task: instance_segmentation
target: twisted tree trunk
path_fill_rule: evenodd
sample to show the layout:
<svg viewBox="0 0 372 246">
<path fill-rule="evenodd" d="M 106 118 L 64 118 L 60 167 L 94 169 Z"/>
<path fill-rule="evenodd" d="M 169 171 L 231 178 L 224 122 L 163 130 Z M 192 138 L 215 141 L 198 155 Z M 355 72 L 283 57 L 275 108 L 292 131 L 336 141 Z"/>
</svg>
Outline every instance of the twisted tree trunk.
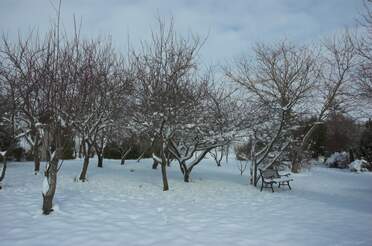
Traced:
<svg viewBox="0 0 372 246">
<path fill-rule="evenodd" d="M 86 180 L 87 171 L 89 164 L 89 155 L 86 155 L 84 158 L 83 166 L 79 179 L 80 181 L 85 182 Z"/>
<path fill-rule="evenodd" d="M 58 164 L 59 160 L 59 156 L 62 150 L 61 148 L 56 150 L 52 156 L 51 160 L 50 160 L 46 171 L 45 172 L 45 178 L 43 186 L 43 190 L 44 189 L 42 194 L 43 196 L 43 204 L 42 211 L 43 209 L 43 214 L 47 215 L 51 213 L 53 210 L 53 199 L 55 194 L 57 182 Z"/>
</svg>

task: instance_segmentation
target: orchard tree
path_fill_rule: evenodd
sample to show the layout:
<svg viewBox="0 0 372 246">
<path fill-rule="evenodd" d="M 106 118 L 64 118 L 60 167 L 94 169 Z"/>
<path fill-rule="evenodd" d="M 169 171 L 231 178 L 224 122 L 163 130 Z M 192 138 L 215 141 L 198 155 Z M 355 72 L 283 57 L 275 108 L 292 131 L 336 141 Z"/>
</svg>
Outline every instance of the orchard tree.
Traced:
<svg viewBox="0 0 372 246">
<path fill-rule="evenodd" d="M 79 135 L 84 160 L 82 169 L 79 180 L 86 181 L 87 171 L 89 163 L 89 159 L 93 152 L 95 147 L 97 152 L 100 157 L 99 160 L 102 161 L 102 151 L 106 141 L 107 135 L 106 131 L 113 123 L 113 116 L 119 108 L 116 104 L 130 86 L 130 81 L 126 79 L 126 75 L 122 61 L 116 55 L 110 43 L 102 42 L 98 40 L 92 41 L 83 41 L 76 39 L 68 45 L 69 49 L 65 63 L 69 64 L 68 71 L 69 88 L 67 97 L 66 110 L 61 110 L 60 114 L 68 124 L 72 126 Z"/>
<path fill-rule="evenodd" d="M 312 137 L 321 124 L 322 125 L 329 116 L 332 111 L 337 110 L 347 110 L 350 105 L 350 90 L 353 79 L 353 71 L 355 66 L 356 56 L 356 52 L 352 36 L 346 31 L 341 35 L 335 36 L 331 39 L 325 40 L 322 44 L 322 48 L 321 53 L 317 59 L 318 73 L 318 81 L 315 85 L 312 98 L 314 99 L 308 101 L 308 108 L 311 108 L 310 114 L 316 118 L 312 125 L 304 135 L 296 149 L 297 149 L 293 160 L 292 171 L 298 172 L 302 161 L 305 157 L 305 152 L 309 147 Z"/>
<path fill-rule="evenodd" d="M 27 39 L 19 37 L 15 44 L 11 44 L 7 38 L 3 35 L 0 52 L 2 63 L 1 81 L 7 85 L 13 93 L 12 102 L 15 107 L 14 117 L 16 118 L 17 128 L 20 130 L 19 137 L 24 137 L 27 142 L 30 146 L 32 151 L 35 165 L 34 169 L 36 175 L 40 169 L 41 153 L 41 149 L 44 132 L 43 127 L 48 117 L 48 102 L 50 94 L 44 88 L 48 82 L 52 60 L 50 56 L 50 52 L 51 47 L 46 46 L 50 38 L 50 33 L 43 41 L 39 37 L 31 34 Z"/>
<path fill-rule="evenodd" d="M 172 137 L 169 141 L 169 150 L 172 155 L 178 162 L 185 182 L 189 182 L 191 172 L 195 166 L 199 164 L 208 153 L 217 148 L 223 148 L 232 142 L 241 129 L 242 123 L 239 112 L 239 106 L 232 98 L 232 94 L 230 91 L 220 88 L 213 84 L 209 84 L 210 80 L 208 75 L 206 80 L 199 87 L 196 85 L 188 87 L 190 91 L 187 96 L 192 99 L 190 102 L 189 111 L 185 118 L 179 121 Z"/>
<path fill-rule="evenodd" d="M 132 114 L 132 126 L 138 133 L 138 135 L 145 136 L 151 140 L 153 147 L 156 143 L 159 147 L 159 151 L 152 154 L 154 161 L 161 164 L 163 187 L 164 192 L 169 189 L 166 172 L 166 168 L 170 161 L 168 150 L 170 141 L 178 128 L 178 124 L 183 120 L 191 116 L 189 112 L 194 104 L 191 100 L 189 92 L 194 84 L 197 67 L 196 59 L 197 53 L 201 45 L 200 39 L 196 37 L 186 39 L 178 36 L 174 30 L 173 21 L 169 26 L 165 25 L 163 21 L 159 20 L 159 32 L 152 32 L 152 38 L 150 42 L 144 42 L 140 53 L 135 53 L 133 59 L 136 65 L 136 98 L 134 102 Z M 203 90 L 198 93 L 203 94 Z"/>
<path fill-rule="evenodd" d="M 9 90 L 5 83 L 1 83 L 0 86 L 0 160 L 3 164 L 0 173 L 0 189 L 2 189 L 2 183 L 5 178 L 7 166 L 7 160 L 11 154 L 13 149 L 17 143 L 17 139 L 16 138 L 14 128 L 15 130 L 14 117 L 14 108 L 12 104 L 12 94 Z"/>
<path fill-rule="evenodd" d="M 250 159 L 252 163 L 251 168 L 251 183 L 256 185 L 258 180 L 257 175 L 258 168 L 264 170 L 272 166 L 292 141 L 289 132 L 292 128 L 296 127 L 296 119 L 303 109 L 302 105 L 309 95 L 314 86 L 315 60 L 311 51 L 306 47 L 297 47 L 286 42 L 282 42 L 275 45 L 270 45 L 258 44 L 254 50 L 255 58 L 253 62 L 244 57 L 236 61 L 233 68 L 226 69 L 226 75 L 233 82 L 245 89 L 247 97 L 253 109 L 254 115 L 252 118 L 253 124 L 248 131 L 249 139 L 251 139 L 251 149 L 250 153 L 246 153 L 246 159 Z M 275 156 L 268 162 L 268 155 L 275 151 Z"/>
</svg>

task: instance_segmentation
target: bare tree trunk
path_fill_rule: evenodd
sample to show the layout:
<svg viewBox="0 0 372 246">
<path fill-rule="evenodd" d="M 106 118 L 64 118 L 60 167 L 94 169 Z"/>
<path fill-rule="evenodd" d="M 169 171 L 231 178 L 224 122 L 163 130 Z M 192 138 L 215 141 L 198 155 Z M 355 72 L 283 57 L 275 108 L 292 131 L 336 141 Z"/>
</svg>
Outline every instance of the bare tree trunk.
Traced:
<svg viewBox="0 0 372 246">
<path fill-rule="evenodd" d="M 91 154 L 92 145 L 87 142 L 89 141 L 82 143 L 82 150 L 84 157 L 83 166 L 79 179 L 80 181 L 85 182 L 86 180 L 87 168 L 88 170 L 90 154 Z"/>
<path fill-rule="evenodd" d="M 190 176 L 190 172 L 188 171 L 187 170 L 184 174 L 184 182 L 187 182 L 188 184 Z"/>
<path fill-rule="evenodd" d="M 349 162 L 351 162 L 355 161 L 355 158 L 354 151 L 351 147 L 349 150 L 349 160 L 350 158 Z"/>
<path fill-rule="evenodd" d="M 140 161 L 144 156 L 146 151 L 143 151 L 139 157 L 138 156 L 137 162 L 141 162 Z"/>
<path fill-rule="evenodd" d="M 132 148 L 131 146 L 123 155 L 122 153 L 121 160 L 121 165 L 124 165 L 125 163 L 126 158 L 129 153 L 131 152 Z"/>
<path fill-rule="evenodd" d="M 301 165 L 300 164 L 303 158 L 303 153 L 304 151 L 301 145 L 299 148 L 299 149 L 294 151 L 291 163 L 291 172 L 295 173 L 299 173 L 301 169 Z"/>
<path fill-rule="evenodd" d="M 167 160 L 164 152 L 164 149 L 163 149 L 161 157 L 162 156 L 161 170 L 162 174 L 163 187 L 163 191 L 168 191 L 169 189 L 169 187 L 168 183 L 166 170 L 167 166 Z"/>
<path fill-rule="evenodd" d="M 258 177 L 257 172 L 258 174 L 257 170 L 258 172 L 258 166 L 256 163 L 254 166 L 254 186 L 257 186 L 258 181 Z"/>
<path fill-rule="evenodd" d="M 223 147 L 221 150 L 220 157 L 216 160 L 218 168 L 219 167 L 221 167 L 221 163 L 223 158 L 224 153 L 223 152 Z"/>
<path fill-rule="evenodd" d="M 159 163 L 155 160 L 153 162 L 152 169 L 157 169 Z"/>
<path fill-rule="evenodd" d="M 78 157 L 81 158 L 82 158 L 82 153 L 83 155 L 82 151 L 83 153 L 83 143 L 80 143 L 79 148 Z"/>
<path fill-rule="evenodd" d="M 222 146 L 220 150 L 220 156 L 217 148 L 212 151 L 209 152 L 211 156 L 212 156 L 216 163 L 218 167 L 221 167 L 221 163 L 223 159 L 224 155 L 224 150 L 225 146 Z"/>
<path fill-rule="evenodd" d="M 43 161 L 49 161 L 50 156 L 49 155 L 49 133 L 45 128 L 44 131 L 45 132 L 41 139 L 40 148 L 40 159 Z"/>
<path fill-rule="evenodd" d="M 229 153 L 230 145 L 229 143 L 226 147 L 226 151 L 225 149 L 226 153 L 225 155 L 227 156 L 225 156 L 226 158 L 226 163 L 228 163 L 229 157 Z"/>
<path fill-rule="evenodd" d="M 294 173 L 299 173 L 301 170 L 301 163 L 304 157 L 305 150 L 306 150 L 313 135 L 320 126 L 320 125 L 324 123 L 317 122 L 316 121 L 306 133 L 302 141 L 301 145 L 297 148 L 296 149 L 291 162 L 292 162 L 291 171 Z"/>
<path fill-rule="evenodd" d="M 166 167 L 167 167 L 166 163 L 162 163 L 161 166 L 162 175 L 163 187 L 163 191 L 165 191 L 169 190 L 169 187 L 167 178 Z"/>
<path fill-rule="evenodd" d="M 7 165 L 7 161 L 6 157 L 7 158 L 5 154 L 3 157 L 3 166 L 2 171 L 0 177 L 0 189 L 2 189 L 2 185 L 1 184 L 5 177 Z"/>
<path fill-rule="evenodd" d="M 34 164 L 34 168 L 35 176 L 40 170 L 40 164 L 41 160 L 40 151 L 40 139 L 38 134 L 36 134 L 35 137 L 33 149 Z"/>
<path fill-rule="evenodd" d="M 251 178 L 250 183 L 254 185 L 255 186 L 257 186 L 258 181 L 257 177 L 257 173 L 258 167 L 256 157 L 256 141 L 255 139 L 251 140 L 253 139 L 250 140 L 251 144 L 251 154 L 250 152 L 251 158 Z"/>
<path fill-rule="evenodd" d="M 48 183 L 48 190 L 44 191 L 43 190 L 42 196 L 43 194 L 43 204 L 42 211 L 43 209 L 43 214 L 47 215 L 51 213 L 53 210 L 53 199 L 55 194 L 57 182 L 58 163 L 59 161 L 59 153 L 61 153 L 61 149 L 58 149 L 54 154 L 48 165 L 48 167 L 46 171 L 45 172 L 45 177 L 46 181 L 43 181 Z"/>
<path fill-rule="evenodd" d="M 40 170 L 40 161 L 41 163 L 39 152 L 38 146 L 37 148 L 35 145 L 34 149 L 35 147 L 34 152 L 34 168 L 35 176 Z"/>
<path fill-rule="evenodd" d="M 180 165 L 180 169 L 183 175 L 184 175 L 185 171 L 184 172 L 184 167 L 181 163 Z"/>
<path fill-rule="evenodd" d="M 89 164 L 89 155 L 86 155 L 84 158 L 83 166 L 79 179 L 80 180 L 83 182 L 87 181 L 86 180 L 86 177 L 87 171 Z"/>
<path fill-rule="evenodd" d="M 161 156 L 161 169 L 162 175 L 163 187 L 163 191 L 167 191 L 169 190 L 169 186 L 168 183 L 166 170 L 167 166 L 167 161 L 168 163 L 166 156 L 165 149 L 167 148 L 164 142 L 164 138 L 162 136 L 161 145 L 162 143 Z"/>
<path fill-rule="evenodd" d="M 98 162 L 97 167 L 102 168 L 103 168 L 103 156 L 102 152 L 96 152 L 98 158 Z"/>
<path fill-rule="evenodd" d="M 198 156 L 196 158 L 189 166 L 186 163 L 186 159 L 185 161 L 180 163 L 182 173 L 183 173 L 184 178 L 184 182 L 190 182 L 190 175 L 193 168 L 194 167 L 200 163 L 204 158 L 206 154 L 212 150 L 212 148 L 209 148 L 205 150 Z"/>
<path fill-rule="evenodd" d="M 255 159 L 252 159 L 251 162 L 251 174 L 250 183 L 254 185 L 255 186 L 257 186 L 258 180 L 258 174 L 257 176 L 258 167 L 257 163 Z"/>
<path fill-rule="evenodd" d="M 190 174 L 191 170 L 188 170 L 187 165 L 186 166 L 185 162 L 181 162 L 183 163 L 180 163 L 180 169 L 183 175 L 184 181 L 185 182 L 189 183 L 187 182 L 189 182 Z"/>
</svg>

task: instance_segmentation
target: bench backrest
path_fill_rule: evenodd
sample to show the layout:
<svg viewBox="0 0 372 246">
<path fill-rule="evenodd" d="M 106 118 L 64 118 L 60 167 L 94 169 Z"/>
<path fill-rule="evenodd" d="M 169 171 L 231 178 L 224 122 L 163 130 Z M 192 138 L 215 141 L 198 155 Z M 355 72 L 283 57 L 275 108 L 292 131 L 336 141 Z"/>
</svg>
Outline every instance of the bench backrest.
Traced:
<svg viewBox="0 0 372 246">
<path fill-rule="evenodd" d="M 276 170 L 271 169 L 267 169 L 263 171 L 261 170 L 260 169 L 261 175 L 264 178 L 274 178 L 278 177 L 278 174 Z"/>
</svg>

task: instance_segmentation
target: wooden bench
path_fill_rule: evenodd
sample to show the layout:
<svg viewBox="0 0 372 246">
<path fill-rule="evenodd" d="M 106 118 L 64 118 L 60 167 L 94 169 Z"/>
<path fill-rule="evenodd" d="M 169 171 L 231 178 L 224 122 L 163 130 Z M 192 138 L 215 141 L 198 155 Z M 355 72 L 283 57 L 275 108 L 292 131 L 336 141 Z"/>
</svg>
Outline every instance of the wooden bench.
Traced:
<svg viewBox="0 0 372 246">
<path fill-rule="evenodd" d="M 259 170 L 260 174 L 259 179 L 261 178 L 261 187 L 260 191 L 262 191 L 264 187 L 265 188 L 271 188 L 272 192 L 274 192 L 273 186 L 274 184 L 278 184 L 278 189 L 282 186 L 288 186 L 291 191 L 291 189 L 290 182 L 294 180 L 289 177 L 290 173 L 285 174 L 281 175 L 277 170 L 269 169 L 264 170 L 260 169 Z"/>
</svg>

